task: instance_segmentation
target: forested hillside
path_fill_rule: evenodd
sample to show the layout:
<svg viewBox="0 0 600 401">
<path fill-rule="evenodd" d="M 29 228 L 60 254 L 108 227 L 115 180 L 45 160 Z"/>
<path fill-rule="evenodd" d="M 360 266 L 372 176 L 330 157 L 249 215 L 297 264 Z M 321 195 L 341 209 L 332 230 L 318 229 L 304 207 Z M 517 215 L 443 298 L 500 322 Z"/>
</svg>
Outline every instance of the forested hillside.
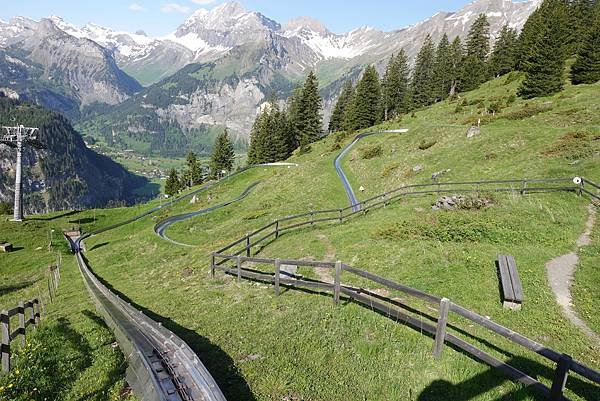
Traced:
<svg viewBox="0 0 600 401">
<path fill-rule="evenodd" d="M 25 195 L 25 208 L 28 213 L 88 207 L 102 207 L 113 204 L 134 202 L 134 189 L 146 185 L 146 180 L 131 174 L 120 165 L 108 158 L 98 154 L 87 148 L 82 138 L 72 127 L 65 117 L 40 107 L 20 102 L 0 96 L 0 126 L 21 124 L 40 128 L 38 136 L 47 149 L 42 151 L 26 148 L 23 155 L 23 183 Z M 14 187 L 14 167 L 16 152 L 7 146 L 0 145 L 0 201 L 12 202 Z"/>
</svg>

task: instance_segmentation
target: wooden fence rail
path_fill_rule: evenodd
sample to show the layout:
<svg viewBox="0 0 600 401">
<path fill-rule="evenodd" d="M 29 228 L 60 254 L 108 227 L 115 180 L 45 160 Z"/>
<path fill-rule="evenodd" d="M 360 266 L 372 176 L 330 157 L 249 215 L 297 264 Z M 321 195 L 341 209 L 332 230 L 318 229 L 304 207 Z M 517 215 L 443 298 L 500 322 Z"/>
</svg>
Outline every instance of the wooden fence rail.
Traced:
<svg viewBox="0 0 600 401">
<path fill-rule="evenodd" d="M 306 288 L 324 292 L 331 291 L 335 305 L 339 303 L 341 294 L 397 320 L 402 321 L 434 337 L 433 356 L 439 359 L 445 342 L 459 348 L 491 366 L 499 369 L 513 379 L 532 388 L 550 400 L 568 400 L 563 394 L 565 387 L 569 370 L 595 383 L 600 385 L 600 372 L 588 367 L 566 355 L 561 354 L 472 311 L 452 302 L 446 298 L 440 298 L 389 280 L 366 271 L 355 268 L 339 262 L 333 263 L 335 274 L 333 283 L 281 276 L 280 267 L 282 263 L 308 267 L 332 268 L 332 262 L 314 262 L 235 256 L 212 253 L 211 272 L 218 270 L 236 276 L 238 281 L 243 278 L 271 283 L 275 285 L 275 294 L 279 295 L 281 286 Z M 529 375 L 489 354 L 448 331 L 450 312 L 460 316 L 516 344 L 520 345 L 557 364 L 552 387 L 549 388 L 535 378 L 537 374 Z M 433 306 L 437 306 L 438 318 L 433 320 L 435 324 L 424 321 L 422 315 L 412 316 L 404 310 L 402 306 L 410 306 L 357 287 L 342 283 L 341 272 L 346 272 L 421 300 Z M 242 266 L 245 261 L 255 264 L 273 264 L 275 274 L 246 269 Z M 219 258 L 222 262 L 235 261 L 234 267 L 227 267 L 218 262 Z"/>
<path fill-rule="evenodd" d="M 21 335 L 21 345 L 25 345 L 26 328 L 31 325 L 34 330 L 40 321 L 40 303 L 38 299 L 34 299 L 26 302 L 21 301 L 17 306 L 9 310 L 3 310 L 0 314 L 1 338 L 1 363 L 3 372 L 9 372 L 10 367 L 11 342 Z M 11 332 L 11 326 L 10 321 L 12 316 L 18 316 L 18 324 L 16 329 Z M 25 312 L 30 309 L 29 315 Z"/>
<path fill-rule="evenodd" d="M 516 192 L 521 194 L 552 191 L 567 191 L 586 194 L 595 199 L 600 199 L 597 195 L 584 187 L 589 186 L 600 190 L 600 186 L 584 178 L 579 185 L 571 178 L 551 178 L 547 179 L 524 179 L 454 182 L 408 185 L 373 197 L 346 208 L 311 211 L 281 218 L 247 234 L 242 238 L 211 254 L 211 276 L 218 270 L 242 278 L 273 283 L 278 296 L 281 286 L 299 287 L 322 291 L 331 291 L 336 305 L 342 294 L 384 314 L 407 323 L 434 336 L 433 355 L 440 357 L 445 341 L 461 349 L 478 359 L 502 371 L 513 379 L 531 387 L 552 401 L 568 399 L 563 395 L 569 370 L 595 383 L 600 385 L 600 373 L 574 360 L 570 356 L 561 354 L 480 315 L 450 301 L 392 281 L 342 263 L 298 261 L 252 257 L 252 248 L 269 240 L 276 240 L 282 232 L 319 223 L 336 222 L 341 223 L 350 218 L 387 205 L 410 195 L 434 194 L 454 192 Z M 452 334 L 447 331 L 450 311 L 512 342 L 522 346 L 557 364 L 551 389 L 539 381 Z M 349 285 L 342 284 L 341 275 L 343 271 L 419 299 L 437 307 L 438 315 L 435 325 L 423 321 L 421 317 L 411 316 L 399 307 L 397 302 Z M 280 272 L 282 264 L 335 269 L 334 284 L 330 283 L 282 276 Z M 270 264 L 274 266 L 275 274 L 246 269 L 242 266 L 244 262 Z M 231 261 L 236 262 L 230 267 L 224 266 Z M 261 238 L 254 239 L 259 233 Z"/>
</svg>

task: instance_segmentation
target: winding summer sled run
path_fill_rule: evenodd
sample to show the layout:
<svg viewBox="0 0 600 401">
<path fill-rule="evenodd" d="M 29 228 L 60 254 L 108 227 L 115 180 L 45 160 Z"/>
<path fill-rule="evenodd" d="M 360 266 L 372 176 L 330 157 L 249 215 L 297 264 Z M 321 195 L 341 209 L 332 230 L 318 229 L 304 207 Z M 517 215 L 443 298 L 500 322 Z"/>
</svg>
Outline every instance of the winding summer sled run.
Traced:
<svg viewBox="0 0 600 401">
<path fill-rule="evenodd" d="M 238 197 L 220 204 L 196 211 L 170 217 L 162 221 L 155 225 L 154 230 L 157 235 L 163 239 L 182 246 L 193 247 L 193 245 L 186 244 L 175 241 L 166 236 L 165 231 L 169 226 L 177 222 L 186 220 L 190 218 L 206 214 L 239 201 L 245 198 L 261 181 L 257 181 L 248 186 Z"/>
<path fill-rule="evenodd" d="M 288 163 L 276 163 L 250 166 L 240 170 L 222 179 L 205 185 L 190 193 L 150 209 L 139 215 L 119 223 L 76 237 L 64 235 L 75 255 L 80 271 L 93 301 L 108 325 L 114 332 L 120 347 L 128 359 L 127 380 L 142 401 L 226 401 L 225 397 L 211 375 L 196 354 L 182 339 L 159 323 L 146 316 L 143 312 L 121 298 L 95 276 L 83 254 L 83 241 L 92 236 L 126 225 L 211 188 L 243 172 L 253 168 L 271 166 L 294 166 Z M 248 188 L 245 192 L 249 192 L 257 183 Z"/>
<path fill-rule="evenodd" d="M 334 167 L 339 178 L 347 194 L 353 212 L 360 211 L 361 207 L 360 203 L 357 199 L 353 190 L 341 166 L 341 161 L 352 147 L 361 140 L 366 137 L 379 134 L 398 133 L 404 133 L 408 132 L 408 129 L 397 129 L 393 130 L 388 130 L 368 132 L 357 135 L 353 141 L 345 147 L 344 147 L 342 151 L 334 160 Z"/>
<path fill-rule="evenodd" d="M 259 182 L 255 182 L 245 189 L 243 193 L 235 199 L 204 209 L 193 212 L 172 216 L 158 223 L 154 228 L 155 233 L 160 237 L 177 245 L 191 247 L 192 245 L 177 242 L 167 237 L 165 233 L 166 229 L 173 224 L 198 216 L 207 214 L 241 200 L 246 197 Z M 408 129 L 396 129 L 394 130 L 388 130 L 368 132 L 357 135 L 351 143 L 346 146 L 334 160 L 334 167 L 339 178 L 345 190 L 352 207 L 352 211 L 359 211 L 361 207 L 360 203 L 357 199 L 352 187 L 347 178 L 341 166 L 341 161 L 354 145 L 364 138 L 373 135 L 397 133 L 399 134 L 408 132 Z M 287 163 L 271 163 L 258 166 L 296 166 L 295 164 Z"/>
</svg>

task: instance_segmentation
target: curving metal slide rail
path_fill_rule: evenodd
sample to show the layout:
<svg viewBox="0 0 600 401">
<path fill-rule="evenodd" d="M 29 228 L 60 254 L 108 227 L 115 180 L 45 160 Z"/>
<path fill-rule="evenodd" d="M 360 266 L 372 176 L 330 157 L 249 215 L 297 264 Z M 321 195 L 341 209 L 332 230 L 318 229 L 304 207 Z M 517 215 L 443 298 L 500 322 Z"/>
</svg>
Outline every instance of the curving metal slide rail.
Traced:
<svg viewBox="0 0 600 401">
<path fill-rule="evenodd" d="M 222 401 L 226 400 L 219 387 L 193 350 L 179 337 L 120 298 L 103 284 L 91 271 L 81 252 L 77 252 L 76 257 L 81 274 L 96 306 L 109 326 L 113 331 L 120 347 L 128 359 L 127 380 L 142 401 L 189 401 L 193 400 Z M 68 238 L 74 250 L 78 249 L 76 244 L 77 239 Z"/>
<path fill-rule="evenodd" d="M 157 235 L 163 239 L 178 245 L 192 247 L 193 245 L 186 244 L 175 241 L 166 236 L 165 232 L 168 227 L 175 223 L 189 219 L 197 216 L 204 215 L 244 199 L 261 181 L 257 181 L 248 186 L 238 197 L 214 206 L 199 210 L 194 212 L 186 213 L 170 217 L 162 221 L 155 225 L 154 230 Z"/>
<path fill-rule="evenodd" d="M 408 129 L 394 129 L 396 130 L 375 131 L 358 134 L 353 141 L 345 147 L 343 149 L 340 153 L 334 160 L 334 167 L 339 178 L 347 194 L 353 212 L 360 211 L 361 207 L 360 203 L 357 199 L 353 190 L 341 166 L 341 161 L 354 145 L 364 138 L 369 136 L 382 134 L 395 133 L 404 133 L 408 132 Z"/>
</svg>

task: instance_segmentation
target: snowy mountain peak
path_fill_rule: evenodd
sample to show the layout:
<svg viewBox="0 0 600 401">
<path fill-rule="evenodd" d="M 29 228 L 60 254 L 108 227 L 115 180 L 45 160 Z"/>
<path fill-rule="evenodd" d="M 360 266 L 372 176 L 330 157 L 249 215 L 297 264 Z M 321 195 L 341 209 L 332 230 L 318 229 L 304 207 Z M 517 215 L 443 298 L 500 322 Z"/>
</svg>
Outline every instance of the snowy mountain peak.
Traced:
<svg viewBox="0 0 600 401">
<path fill-rule="evenodd" d="M 317 20 L 311 17 L 304 16 L 302 17 L 294 18 L 282 26 L 283 31 L 290 32 L 294 31 L 298 32 L 305 29 L 318 33 L 322 35 L 327 35 L 331 33 L 324 24 Z"/>
</svg>

